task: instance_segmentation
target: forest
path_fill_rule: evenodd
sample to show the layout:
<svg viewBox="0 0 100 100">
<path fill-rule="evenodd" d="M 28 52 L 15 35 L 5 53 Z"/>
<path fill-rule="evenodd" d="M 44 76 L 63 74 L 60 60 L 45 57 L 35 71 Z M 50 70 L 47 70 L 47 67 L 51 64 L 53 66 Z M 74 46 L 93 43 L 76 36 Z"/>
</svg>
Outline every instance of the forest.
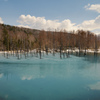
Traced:
<svg viewBox="0 0 100 100">
<path fill-rule="evenodd" d="M 94 55 L 95 54 L 97 53 L 100 46 L 100 35 L 97 35 L 89 31 L 80 30 L 69 32 L 65 31 L 67 30 L 56 31 L 58 30 L 52 31 L 39 30 L 33 29 L 24 28 L 13 26 L 8 25 L 0 24 L 0 51 L 8 52 L 7 55 L 9 52 L 9 51 L 13 54 L 15 53 L 20 54 L 18 53 L 23 53 L 25 54 L 25 58 L 28 54 L 29 51 L 33 56 L 32 52 L 34 49 L 36 53 L 39 53 L 41 59 L 41 55 L 42 51 L 45 51 L 47 55 L 49 51 L 50 52 L 52 52 L 54 56 L 56 52 L 60 52 L 60 58 L 63 52 L 64 53 L 68 56 L 68 50 L 75 50 L 77 48 L 79 51 L 79 55 L 82 50 L 86 51 L 84 53 L 85 56 L 88 48 L 94 51 Z"/>
</svg>

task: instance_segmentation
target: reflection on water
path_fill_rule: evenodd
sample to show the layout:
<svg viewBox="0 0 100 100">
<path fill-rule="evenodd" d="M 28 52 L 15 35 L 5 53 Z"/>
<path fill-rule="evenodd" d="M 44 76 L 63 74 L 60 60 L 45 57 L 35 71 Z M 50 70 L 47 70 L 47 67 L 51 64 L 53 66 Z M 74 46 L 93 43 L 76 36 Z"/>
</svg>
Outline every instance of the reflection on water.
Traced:
<svg viewBox="0 0 100 100">
<path fill-rule="evenodd" d="M 57 56 L 59 55 L 53 56 L 49 54 L 49 56 L 46 56 L 42 59 L 34 58 L 36 57 L 25 59 L 17 60 L 14 58 L 6 59 L 1 56 L 0 57 L 0 100 L 100 100 L 100 71 L 100 65 L 99 60 L 100 62 L 100 56 L 95 57 L 91 55 L 90 55 L 83 57 L 79 57 L 72 55 L 71 54 L 70 58 L 65 59 L 61 59 Z"/>
<path fill-rule="evenodd" d="M 90 62 L 93 63 L 100 63 L 100 56 L 97 56 L 89 55 L 85 57 L 85 60 Z"/>
<path fill-rule="evenodd" d="M 3 73 L 1 73 L 0 76 L 1 79 L 3 77 Z"/>
<path fill-rule="evenodd" d="M 100 90 L 100 82 L 97 82 L 97 83 L 90 85 L 89 84 L 90 89 L 95 90 Z"/>
</svg>

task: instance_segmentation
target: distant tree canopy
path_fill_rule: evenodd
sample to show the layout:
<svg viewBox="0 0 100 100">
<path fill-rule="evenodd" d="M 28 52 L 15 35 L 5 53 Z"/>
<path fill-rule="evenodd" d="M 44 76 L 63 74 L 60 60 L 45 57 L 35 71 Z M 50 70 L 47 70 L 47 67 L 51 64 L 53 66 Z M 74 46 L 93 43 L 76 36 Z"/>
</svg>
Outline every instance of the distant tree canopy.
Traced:
<svg viewBox="0 0 100 100">
<path fill-rule="evenodd" d="M 87 49 L 92 49 L 97 50 L 100 46 L 100 37 L 99 35 L 95 35 L 95 34 L 89 31 L 79 30 L 75 31 L 77 32 L 71 31 L 73 32 L 68 32 L 64 30 L 65 31 L 48 31 L 40 30 L 42 31 L 30 29 L 25 28 L 21 28 L 13 26 L 8 25 L 0 24 L 0 50 L 24 50 L 28 51 L 29 50 L 35 49 L 48 50 L 46 49 L 59 50 L 57 49 L 65 50 L 70 48 L 71 49 L 78 48 L 79 50 L 84 49 L 84 50 Z"/>
</svg>

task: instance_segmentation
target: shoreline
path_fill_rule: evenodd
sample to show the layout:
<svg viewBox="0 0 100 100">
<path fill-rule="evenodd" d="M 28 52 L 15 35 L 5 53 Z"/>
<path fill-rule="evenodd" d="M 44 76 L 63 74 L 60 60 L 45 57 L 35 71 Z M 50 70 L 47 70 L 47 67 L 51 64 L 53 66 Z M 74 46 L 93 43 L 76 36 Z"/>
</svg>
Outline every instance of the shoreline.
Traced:
<svg viewBox="0 0 100 100">
<path fill-rule="evenodd" d="M 95 50 L 87 49 L 86 51 L 85 50 L 80 50 L 80 52 L 83 52 L 84 53 L 86 52 L 86 53 L 98 53 L 98 54 L 100 53 L 100 49 L 97 50 L 96 52 Z M 63 54 L 64 52 L 69 52 L 70 53 L 70 52 L 76 53 L 76 52 L 79 53 L 79 49 L 72 50 L 72 49 L 63 50 L 61 51 Z M 20 50 L 17 51 L 0 51 L 0 55 L 1 53 L 20 53 Z M 36 52 L 36 49 L 33 50 L 29 50 L 28 53 L 31 53 L 31 52 Z M 49 48 L 48 53 L 50 52 L 50 53 L 53 53 L 54 52 L 54 50 L 50 50 Z M 41 53 L 46 53 L 46 51 L 45 50 L 41 50 Z M 59 49 L 56 51 L 55 52 L 60 52 L 60 50 Z M 25 51 L 22 50 L 21 52 L 24 53 Z M 38 53 L 39 53 L 39 50 L 38 50 Z M 27 51 L 26 52 L 27 52 Z"/>
</svg>

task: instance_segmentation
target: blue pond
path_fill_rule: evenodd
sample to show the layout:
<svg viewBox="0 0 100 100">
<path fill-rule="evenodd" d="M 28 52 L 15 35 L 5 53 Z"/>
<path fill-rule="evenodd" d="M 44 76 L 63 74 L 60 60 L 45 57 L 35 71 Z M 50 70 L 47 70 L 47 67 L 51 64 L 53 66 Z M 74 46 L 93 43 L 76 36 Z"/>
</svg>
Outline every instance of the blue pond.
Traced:
<svg viewBox="0 0 100 100">
<path fill-rule="evenodd" d="M 71 54 L 69 58 L 61 59 L 59 58 L 59 54 L 57 54 L 54 56 L 52 56 L 52 54 L 47 55 L 49 56 L 45 55 L 40 59 L 36 57 L 30 57 L 26 59 L 24 58 L 20 60 L 19 60 L 15 57 L 11 57 L 8 59 L 4 58 L 1 54 L 0 57 L 0 100 L 100 100 L 100 56 L 94 56 L 90 55 L 83 57 L 79 57 L 72 55 Z"/>
</svg>

